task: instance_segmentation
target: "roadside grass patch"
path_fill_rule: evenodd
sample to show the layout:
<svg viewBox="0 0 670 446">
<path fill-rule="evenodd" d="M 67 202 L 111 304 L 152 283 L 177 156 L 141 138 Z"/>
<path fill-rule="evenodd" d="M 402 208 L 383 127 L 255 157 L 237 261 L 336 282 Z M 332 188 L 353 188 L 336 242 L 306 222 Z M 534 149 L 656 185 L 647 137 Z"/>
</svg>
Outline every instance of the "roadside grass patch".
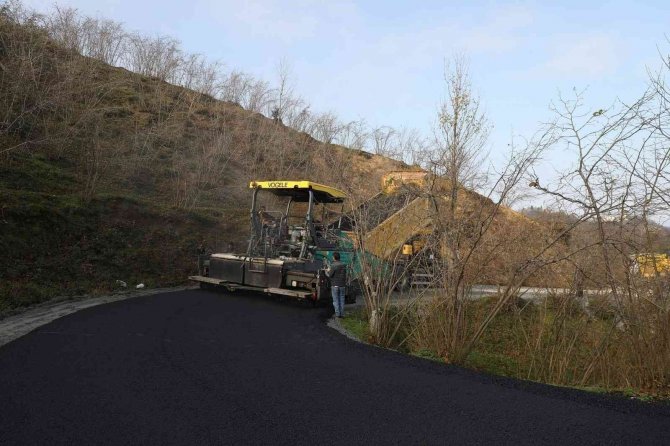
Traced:
<svg viewBox="0 0 670 446">
<path fill-rule="evenodd" d="M 544 302 L 521 306 L 513 305 L 498 314 L 468 356 L 457 365 L 491 374 L 538 382 L 596 393 L 604 393 L 651 402 L 668 402 L 670 395 L 661 386 L 659 391 L 644 387 L 623 386 L 619 387 L 604 374 L 594 375 L 582 385 L 584 371 L 592 362 L 593 354 L 604 334 L 612 331 L 611 315 L 605 310 L 600 317 L 589 317 L 572 306 L 571 302 L 553 297 Z M 444 363 L 446 359 L 429 347 L 411 338 L 410 325 L 418 322 L 414 321 L 400 328 L 401 336 L 396 336 L 389 348 L 415 356 Z M 371 341 L 366 309 L 360 308 L 350 312 L 341 324 L 348 332 L 365 342 Z M 495 304 L 495 299 L 482 299 L 472 303 L 466 316 L 471 320 L 470 328 Z M 614 330 L 606 347 L 614 351 L 627 339 Z"/>
<path fill-rule="evenodd" d="M 498 375 L 510 377 L 519 377 L 519 365 L 518 360 L 504 354 L 475 350 L 467 357 L 463 365 L 466 367 Z"/>
<path fill-rule="evenodd" d="M 358 339 L 364 342 L 368 342 L 369 338 L 369 326 L 365 314 L 365 310 L 362 308 L 358 308 L 348 312 L 345 318 L 340 319 L 340 325 L 346 330 Z"/>
<path fill-rule="evenodd" d="M 9 154 L 0 164 L 0 188 L 21 191 L 43 192 L 53 194 L 58 194 L 71 192 L 76 189 L 76 180 L 68 160 L 61 158 L 51 158 L 43 154 L 18 151 Z"/>
<path fill-rule="evenodd" d="M 104 194 L 88 202 L 76 194 L 55 194 L 0 188 L 0 221 L 2 233 L 0 248 L 4 255 L 0 259 L 0 312 L 26 307 L 57 297 L 106 294 L 119 289 L 118 280 L 125 281 L 130 288 L 141 282 L 146 288 L 186 284 L 188 275 L 195 271 L 197 246 L 220 226 L 207 212 L 174 210 L 164 208 L 131 196 Z"/>
<path fill-rule="evenodd" d="M 444 362 L 444 359 L 439 357 L 436 352 L 432 351 L 428 349 L 419 349 L 410 353 L 413 355 L 422 358 L 427 359 L 438 362 Z"/>
</svg>

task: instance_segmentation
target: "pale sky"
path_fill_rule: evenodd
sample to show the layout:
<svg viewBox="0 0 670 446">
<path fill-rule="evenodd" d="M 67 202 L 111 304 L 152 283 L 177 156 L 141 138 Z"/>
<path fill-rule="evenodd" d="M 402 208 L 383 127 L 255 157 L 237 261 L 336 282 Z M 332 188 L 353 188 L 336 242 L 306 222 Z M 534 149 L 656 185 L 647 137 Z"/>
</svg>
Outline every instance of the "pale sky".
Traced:
<svg viewBox="0 0 670 446">
<path fill-rule="evenodd" d="M 58 0 L 59 5 L 77 7 L 82 13 L 123 22 L 127 29 L 150 35 L 165 34 L 181 40 L 185 50 L 220 60 L 230 69 L 237 69 L 273 82 L 278 61 L 284 57 L 292 66 L 297 91 L 318 111 L 333 111 L 343 121 L 365 118 L 372 126 L 415 127 L 427 134 L 436 114 L 437 105 L 444 94 L 443 61 L 458 52 L 469 58 L 473 84 L 495 128 L 489 140 L 494 161 L 506 148 L 512 133 L 529 137 L 550 115 L 548 106 L 558 93 L 587 88 L 587 104 L 604 109 L 617 97 L 630 100 L 641 93 L 647 82 L 647 67 L 655 69 L 660 65 L 659 51 L 670 52 L 665 35 L 670 18 L 670 9 L 666 2 L 580 1 L 543 2 L 415 1 L 205 0 L 180 1 L 172 0 Z M 23 0 L 27 6 L 46 12 L 54 2 L 50 0 Z M 555 153 L 542 170 L 562 165 L 561 153 Z"/>
</svg>

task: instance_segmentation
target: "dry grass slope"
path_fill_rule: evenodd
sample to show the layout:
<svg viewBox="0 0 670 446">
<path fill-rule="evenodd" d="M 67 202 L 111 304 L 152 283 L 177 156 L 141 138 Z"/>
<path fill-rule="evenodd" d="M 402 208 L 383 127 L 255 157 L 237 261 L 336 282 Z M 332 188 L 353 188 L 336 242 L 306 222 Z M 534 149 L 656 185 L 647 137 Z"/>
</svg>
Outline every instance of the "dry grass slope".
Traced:
<svg viewBox="0 0 670 446">
<path fill-rule="evenodd" d="M 230 243 L 244 244 L 249 193 L 246 187 L 250 179 L 292 178 L 313 180 L 341 188 L 358 197 L 373 196 L 384 172 L 406 168 L 405 164 L 388 158 L 325 143 L 234 104 L 115 67 L 56 46 L 38 26 L 18 25 L 0 14 L 0 141 L 1 247 L 4 253 L 0 266 L 0 310 L 35 303 L 61 293 L 108 292 L 117 280 L 163 285 L 181 283 L 192 269 L 195 249 L 202 240 L 212 249 Z"/>
</svg>

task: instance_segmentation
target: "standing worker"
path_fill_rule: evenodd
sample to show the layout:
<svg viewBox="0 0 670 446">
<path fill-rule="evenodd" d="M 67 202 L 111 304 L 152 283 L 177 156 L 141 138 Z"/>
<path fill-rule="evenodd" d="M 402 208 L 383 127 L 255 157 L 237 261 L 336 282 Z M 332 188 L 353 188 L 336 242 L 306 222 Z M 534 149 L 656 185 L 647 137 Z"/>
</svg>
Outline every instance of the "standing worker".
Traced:
<svg viewBox="0 0 670 446">
<path fill-rule="evenodd" d="M 327 267 L 326 274 L 330 279 L 331 283 L 331 290 L 336 318 L 344 318 L 344 308 L 346 288 L 347 278 L 347 274 L 346 265 L 340 261 L 340 255 L 338 251 L 333 253 L 334 262 Z"/>
</svg>

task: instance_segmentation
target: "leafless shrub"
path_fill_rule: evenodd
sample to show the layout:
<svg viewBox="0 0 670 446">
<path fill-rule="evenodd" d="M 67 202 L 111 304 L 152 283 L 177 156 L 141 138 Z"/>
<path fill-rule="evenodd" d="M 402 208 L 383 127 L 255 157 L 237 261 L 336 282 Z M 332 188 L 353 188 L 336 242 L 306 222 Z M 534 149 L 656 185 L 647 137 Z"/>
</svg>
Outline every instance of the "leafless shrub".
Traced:
<svg viewBox="0 0 670 446">
<path fill-rule="evenodd" d="M 36 129 L 43 125 L 42 113 L 51 107 L 51 99 L 59 93 L 56 87 L 57 73 L 53 70 L 46 69 L 45 62 L 47 55 L 45 49 L 47 36 L 37 28 L 32 32 L 24 32 L 18 25 L 33 21 L 37 18 L 27 16 L 15 3 L 3 6 L 0 16 L 0 43 L 3 59 L 0 75 L 0 104 L 0 135 L 16 137 L 16 144 L 1 148 L 3 154 L 15 148 L 28 145 L 41 137 Z"/>
<path fill-rule="evenodd" d="M 334 143 L 338 144 L 345 147 L 358 150 L 364 150 L 367 146 L 370 134 L 366 121 L 362 119 L 356 121 L 352 121 L 348 123 L 340 125 L 339 130 L 335 136 Z"/>
<path fill-rule="evenodd" d="M 252 81 L 251 77 L 247 74 L 239 71 L 233 70 L 225 76 L 221 88 L 221 92 L 220 99 L 226 101 L 238 104 L 242 104 Z"/>
<path fill-rule="evenodd" d="M 328 112 L 329 113 L 324 113 L 315 117 L 311 135 L 316 139 L 326 144 L 334 143 L 341 130 L 341 126 L 336 116 L 332 113 Z"/>
<path fill-rule="evenodd" d="M 663 101 L 662 91 L 647 91 L 637 100 L 629 104 L 618 102 L 608 109 L 589 110 L 584 104 L 581 93 L 576 93 L 574 99 L 559 98 L 558 105 L 554 109 L 558 119 L 550 126 L 556 137 L 555 143 L 569 147 L 576 158 L 573 169 L 567 171 L 556 186 L 544 186 L 537 177 L 533 187 L 571 207 L 583 216 L 582 233 L 590 248 L 584 249 L 588 261 L 579 261 L 586 276 L 592 281 L 608 288 L 615 316 L 594 345 L 591 359 L 580 373 L 582 385 L 605 378 L 610 383 L 625 385 L 623 380 L 636 381 L 635 386 L 641 389 L 668 384 L 668 363 L 650 359 L 669 356 L 667 341 L 660 341 L 668 331 L 667 298 L 662 291 L 660 272 L 654 280 L 642 280 L 632 269 L 634 258 L 639 253 L 654 252 L 651 229 L 653 216 L 666 214 L 670 208 L 666 200 L 668 186 L 666 176 L 668 153 L 667 138 L 663 133 L 663 107 L 658 107 L 658 101 Z M 620 349 L 615 356 L 612 346 L 615 338 Z M 614 367 L 629 371 L 625 379 Z M 600 274 L 592 265 L 601 266 Z"/>
<path fill-rule="evenodd" d="M 418 166 L 425 165 L 427 161 L 428 147 L 426 140 L 417 129 L 402 127 L 396 131 L 397 139 L 395 151 L 395 154 L 409 164 Z"/>
<path fill-rule="evenodd" d="M 425 293 L 417 289 L 410 290 L 412 273 L 419 265 L 421 258 L 417 256 L 413 257 L 403 254 L 402 246 L 397 246 L 393 241 L 398 238 L 398 233 L 404 229 L 398 225 L 391 225 L 379 234 L 372 235 L 373 230 L 386 221 L 396 208 L 406 206 L 418 197 L 412 191 L 408 190 L 398 196 L 387 196 L 380 194 L 356 207 L 349 213 L 353 224 L 352 237 L 355 243 L 356 264 L 359 269 L 359 285 L 363 295 L 370 331 L 371 341 L 379 345 L 396 347 L 405 343 L 408 335 L 402 330 L 414 313 L 417 303 Z M 356 203 L 362 201 L 356 197 L 352 197 Z M 393 246 L 388 250 L 383 249 L 387 246 Z M 384 254 L 379 253 L 380 249 L 385 250 Z"/>
<path fill-rule="evenodd" d="M 122 25 L 117 22 L 82 16 L 76 9 L 62 7 L 55 5 L 52 13 L 44 18 L 44 26 L 52 39 L 63 47 L 80 54 L 100 60 L 111 65 L 118 65 L 126 50 L 125 46 L 127 37 Z"/>
<path fill-rule="evenodd" d="M 373 145 L 373 153 L 380 155 L 393 157 L 397 156 L 396 149 L 397 151 L 397 144 L 395 144 L 396 137 L 397 137 L 395 129 L 387 126 L 382 126 L 372 129 L 370 138 Z"/>
<path fill-rule="evenodd" d="M 138 34 L 131 34 L 128 38 L 129 42 L 128 51 L 125 56 L 125 65 L 131 70 L 142 75 L 157 78 L 164 81 L 173 81 L 178 78 L 178 71 L 181 63 L 182 53 L 179 42 L 172 38 L 166 36 L 150 37 L 145 37 Z"/>
<path fill-rule="evenodd" d="M 220 91 L 222 82 L 220 78 L 223 65 L 219 62 L 209 62 L 204 56 L 195 54 L 184 55 L 181 61 L 177 80 L 177 84 L 186 88 L 208 96 L 214 97 L 218 96 Z"/>
<path fill-rule="evenodd" d="M 247 110 L 258 113 L 261 113 L 267 110 L 268 105 L 271 101 L 271 89 L 268 82 L 261 80 L 252 80 L 250 83 L 243 96 L 241 105 Z"/>
<path fill-rule="evenodd" d="M 464 186 L 478 184 L 481 177 L 481 154 L 488 132 L 488 125 L 471 90 L 466 70 L 461 60 L 457 60 L 453 71 L 446 73 L 447 98 L 439 110 L 439 119 L 428 159 L 431 171 L 425 173 L 421 182 L 413 188 L 403 210 L 371 232 L 388 238 L 387 243 L 377 237 L 376 243 L 389 244 L 389 250 L 385 250 L 369 270 L 374 288 L 369 290 L 369 314 L 375 313 L 375 323 L 381 327 L 394 325 L 378 314 L 375 305 L 386 305 L 398 273 L 387 274 L 396 268 L 396 256 L 407 237 L 422 233 L 424 251 L 432 254 L 425 267 L 432 273 L 433 299 L 412 317 L 411 343 L 430 349 L 451 362 L 462 362 L 470 353 L 490 324 L 514 299 L 520 286 L 539 270 L 557 261 L 553 248 L 561 234 L 547 240 L 542 230 L 535 230 L 533 223 L 505 207 L 505 203 L 544 149 L 544 145 L 533 143 L 510 153 L 507 164 L 500 170 L 487 176 L 490 181 L 487 191 L 482 196 Z M 466 317 L 471 307 L 470 290 L 483 280 L 496 280 L 503 285 L 499 299 L 480 320 L 474 321 Z M 508 269 L 491 273 L 501 255 L 509 265 Z M 359 235 L 359 244 L 369 249 L 372 241 L 370 233 Z M 506 231 L 511 225 L 520 225 L 516 236 Z M 536 243 L 528 244 L 532 231 L 536 232 Z M 518 250 L 521 239 L 526 242 L 525 249 Z M 385 274 L 388 280 L 378 279 Z"/>
<path fill-rule="evenodd" d="M 0 15 L 11 23 L 16 24 L 20 24 L 28 26 L 35 26 L 39 24 L 43 18 L 41 15 L 27 8 L 25 8 L 21 0 L 5 0 L 0 5 Z"/>
<path fill-rule="evenodd" d="M 223 130 L 206 133 L 195 146 L 185 151 L 176 151 L 173 158 L 174 196 L 173 202 L 176 207 L 186 209 L 192 209 L 197 205 L 203 193 L 216 188 L 223 174 L 232 155 L 230 134 Z"/>
</svg>

